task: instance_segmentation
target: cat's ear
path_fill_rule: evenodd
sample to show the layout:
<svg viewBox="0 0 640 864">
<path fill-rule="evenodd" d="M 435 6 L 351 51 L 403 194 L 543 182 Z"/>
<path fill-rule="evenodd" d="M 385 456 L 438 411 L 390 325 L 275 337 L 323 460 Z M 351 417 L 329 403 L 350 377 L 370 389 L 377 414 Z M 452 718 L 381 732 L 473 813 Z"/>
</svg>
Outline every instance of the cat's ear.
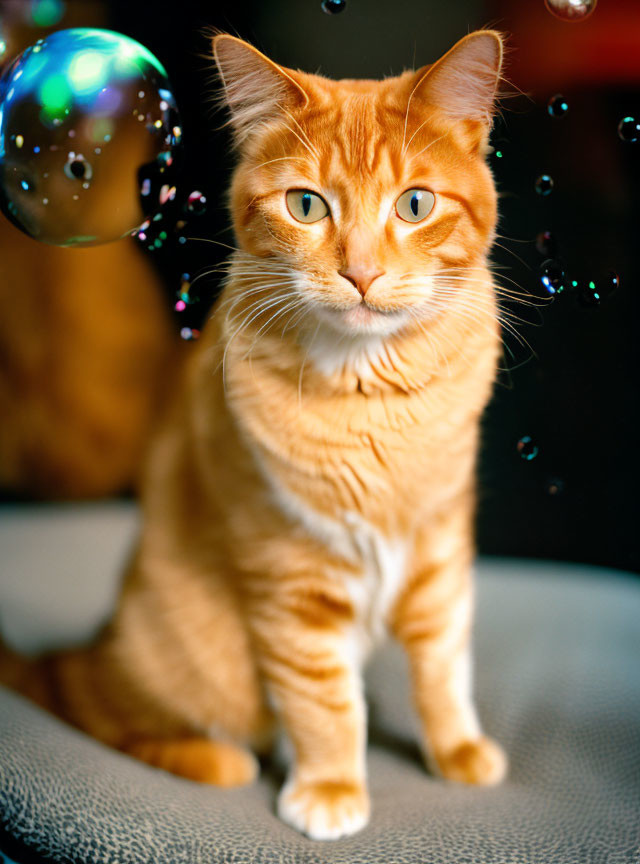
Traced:
<svg viewBox="0 0 640 864">
<path fill-rule="evenodd" d="M 424 102 L 435 106 L 452 120 L 474 120 L 489 126 L 493 116 L 503 57 L 503 38 L 499 32 L 491 30 L 481 30 L 468 35 L 458 42 L 436 63 L 417 72 L 411 99 Z"/>
<path fill-rule="evenodd" d="M 213 38 L 213 52 L 222 84 L 222 98 L 231 113 L 230 121 L 237 145 L 242 143 L 255 128 L 282 113 L 283 109 L 307 105 L 308 97 L 293 71 L 279 66 L 252 46 L 240 39 L 226 34 L 219 34 Z"/>
</svg>

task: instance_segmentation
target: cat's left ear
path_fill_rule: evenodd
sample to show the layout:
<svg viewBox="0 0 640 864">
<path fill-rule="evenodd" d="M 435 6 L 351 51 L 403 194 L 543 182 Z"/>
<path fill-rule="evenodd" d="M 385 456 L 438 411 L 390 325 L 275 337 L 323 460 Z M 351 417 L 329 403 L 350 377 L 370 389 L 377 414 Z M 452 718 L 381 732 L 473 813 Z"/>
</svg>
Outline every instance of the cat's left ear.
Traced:
<svg viewBox="0 0 640 864">
<path fill-rule="evenodd" d="M 477 121 L 485 126 L 490 127 L 494 111 L 503 58 L 503 37 L 499 32 L 491 30 L 481 30 L 468 35 L 455 44 L 441 59 L 431 66 L 418 70 L 411 97 L 411 101 L 426 102 L 435 107 L 450 119 Z"/>
<path fill-rule="evenodd" d="M 238 38 L 227 34 L 219 34 L 213 38 L 213 52 L 222 83 L 223 99 L 231 114 L 230 123 L 233 128 L 236 143 L 241 144 L 255 130 L 266 122 L 280 115 L 285 108 L 304 107 L 310 99 L 296 79 L 296 72 L 278 65 L 249 44 Z"/>
</svg>

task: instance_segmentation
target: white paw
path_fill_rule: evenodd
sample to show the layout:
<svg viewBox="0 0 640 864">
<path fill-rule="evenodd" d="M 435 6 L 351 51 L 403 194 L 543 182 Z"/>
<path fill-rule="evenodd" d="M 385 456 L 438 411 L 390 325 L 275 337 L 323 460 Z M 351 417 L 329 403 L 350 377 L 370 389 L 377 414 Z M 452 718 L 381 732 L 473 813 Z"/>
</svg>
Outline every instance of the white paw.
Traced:
<svg viewBox="0 0 640 864">
<path fill-rule="evenodd" d="M 366 789 L 358 784 L 334 783 L 298 784 L 290 780 L 285 785 L 281 791 L 278 801 L 278 814 L 283 821 L 315 840 L 333 840 L 356 833 L 366 825 L 369 819 L 370 805 Z"/>
</svg>

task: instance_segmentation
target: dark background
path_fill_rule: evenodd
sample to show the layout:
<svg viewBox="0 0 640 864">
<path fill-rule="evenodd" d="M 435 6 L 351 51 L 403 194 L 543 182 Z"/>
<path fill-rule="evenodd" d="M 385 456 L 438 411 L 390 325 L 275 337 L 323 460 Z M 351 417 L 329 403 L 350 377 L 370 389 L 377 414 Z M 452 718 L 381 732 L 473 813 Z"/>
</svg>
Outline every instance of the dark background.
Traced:
<svg viewBox="0 0 640 864">
<path fill-rule="evenodd" d="M 520 95 L 506 99 L 493 136 L 504 156 L 490 157 L 501 196 L 500 242 L 493 255 L 503 285 L 540 294 L 539 268 L 543 258 L 536 249 L 535 236 L 544 229 L 554 232 L 568 276 L 577 280 L 601 280 L 612 269 L 621 277 L 617 292 L 595 307 L 583 306 L 570 291 L 537 309 L 510 309 L 526 320 L 517 327 L 528 347 L 507 336 L 503 370 L 484 423 L 484 442 L 480 463 L 479 548 L 484 553 L 573 560 L 640 571 L 638 532 L 640 473 L 638 320 L 640 144 L 623 143 L 617 135 L 617 124 L 624 115 L 640 116 L 640 8 L 635 0 L 602 0 L 589 20 L 571 25 L 553 18 L 540 0 L 508 4 L 495 0 L 348 0 L 345 12 L 331 16 L 324 13 L 318 0 L 248 0 L 166 3 L 114 0 L 106 5 L 110 26 L 145 43 L 167 67 L 182 114 L 186 152 L 182 190 L 201 189 L 208 197 L 208 212 L 190 223 L 186 234 L 231 244 L 224 195 L 233 161 L 223 116 L 212 107 L 212 67 L 206 30 L 212 26 L 244 37 L 279 63 L 336 77 L 381 77 L 432 62 L 469 31 L 488 24 L 510 33 L 507 77 Z M 168 304 L 173 304 L 183 271 L 194 276 L 227 256 L 225 247 L 190 239 L 184 246 L 164 249 L 155 257 L 166 283 Z M 219 286 L 213 277 L 197 282 L 201 301 L 176 318 L 176 330 L 186 323 L 198 327 Z M 545 110 L 549 97 L 562 92 L 571 106 L 566 116 L 552 119 Z M 534 181 L 543 171 L 555 178 L 554 192 L 544 199 L 535 193 Z M 517 452 L 517 441 L 528 434 L 540 450 L 535 459 L 524 461 Z"/>
</svg>

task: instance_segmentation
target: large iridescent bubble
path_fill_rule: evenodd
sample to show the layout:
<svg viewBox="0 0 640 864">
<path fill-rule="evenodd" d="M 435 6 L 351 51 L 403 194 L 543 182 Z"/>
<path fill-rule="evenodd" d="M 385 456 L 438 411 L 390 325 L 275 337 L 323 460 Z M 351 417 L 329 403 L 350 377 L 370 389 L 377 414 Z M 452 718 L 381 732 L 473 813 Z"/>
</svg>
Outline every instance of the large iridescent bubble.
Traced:
<svg viewBox="0 0 640 864">
<path fill-rule="evenodd" d="M 19 54 L 0 80 L 0 205 L 7 216 L 26 233 L 42 242 L 62 246 L 94 245 L 118 239 L 135 229 L 162 204 L 162 191 L 175 183 L 176 157 L 182 134 L 176 105 L 164 67 L 150 51 L 131 38 L 106 30 L 82 28 L 56 31 Z"/>
</svg>

